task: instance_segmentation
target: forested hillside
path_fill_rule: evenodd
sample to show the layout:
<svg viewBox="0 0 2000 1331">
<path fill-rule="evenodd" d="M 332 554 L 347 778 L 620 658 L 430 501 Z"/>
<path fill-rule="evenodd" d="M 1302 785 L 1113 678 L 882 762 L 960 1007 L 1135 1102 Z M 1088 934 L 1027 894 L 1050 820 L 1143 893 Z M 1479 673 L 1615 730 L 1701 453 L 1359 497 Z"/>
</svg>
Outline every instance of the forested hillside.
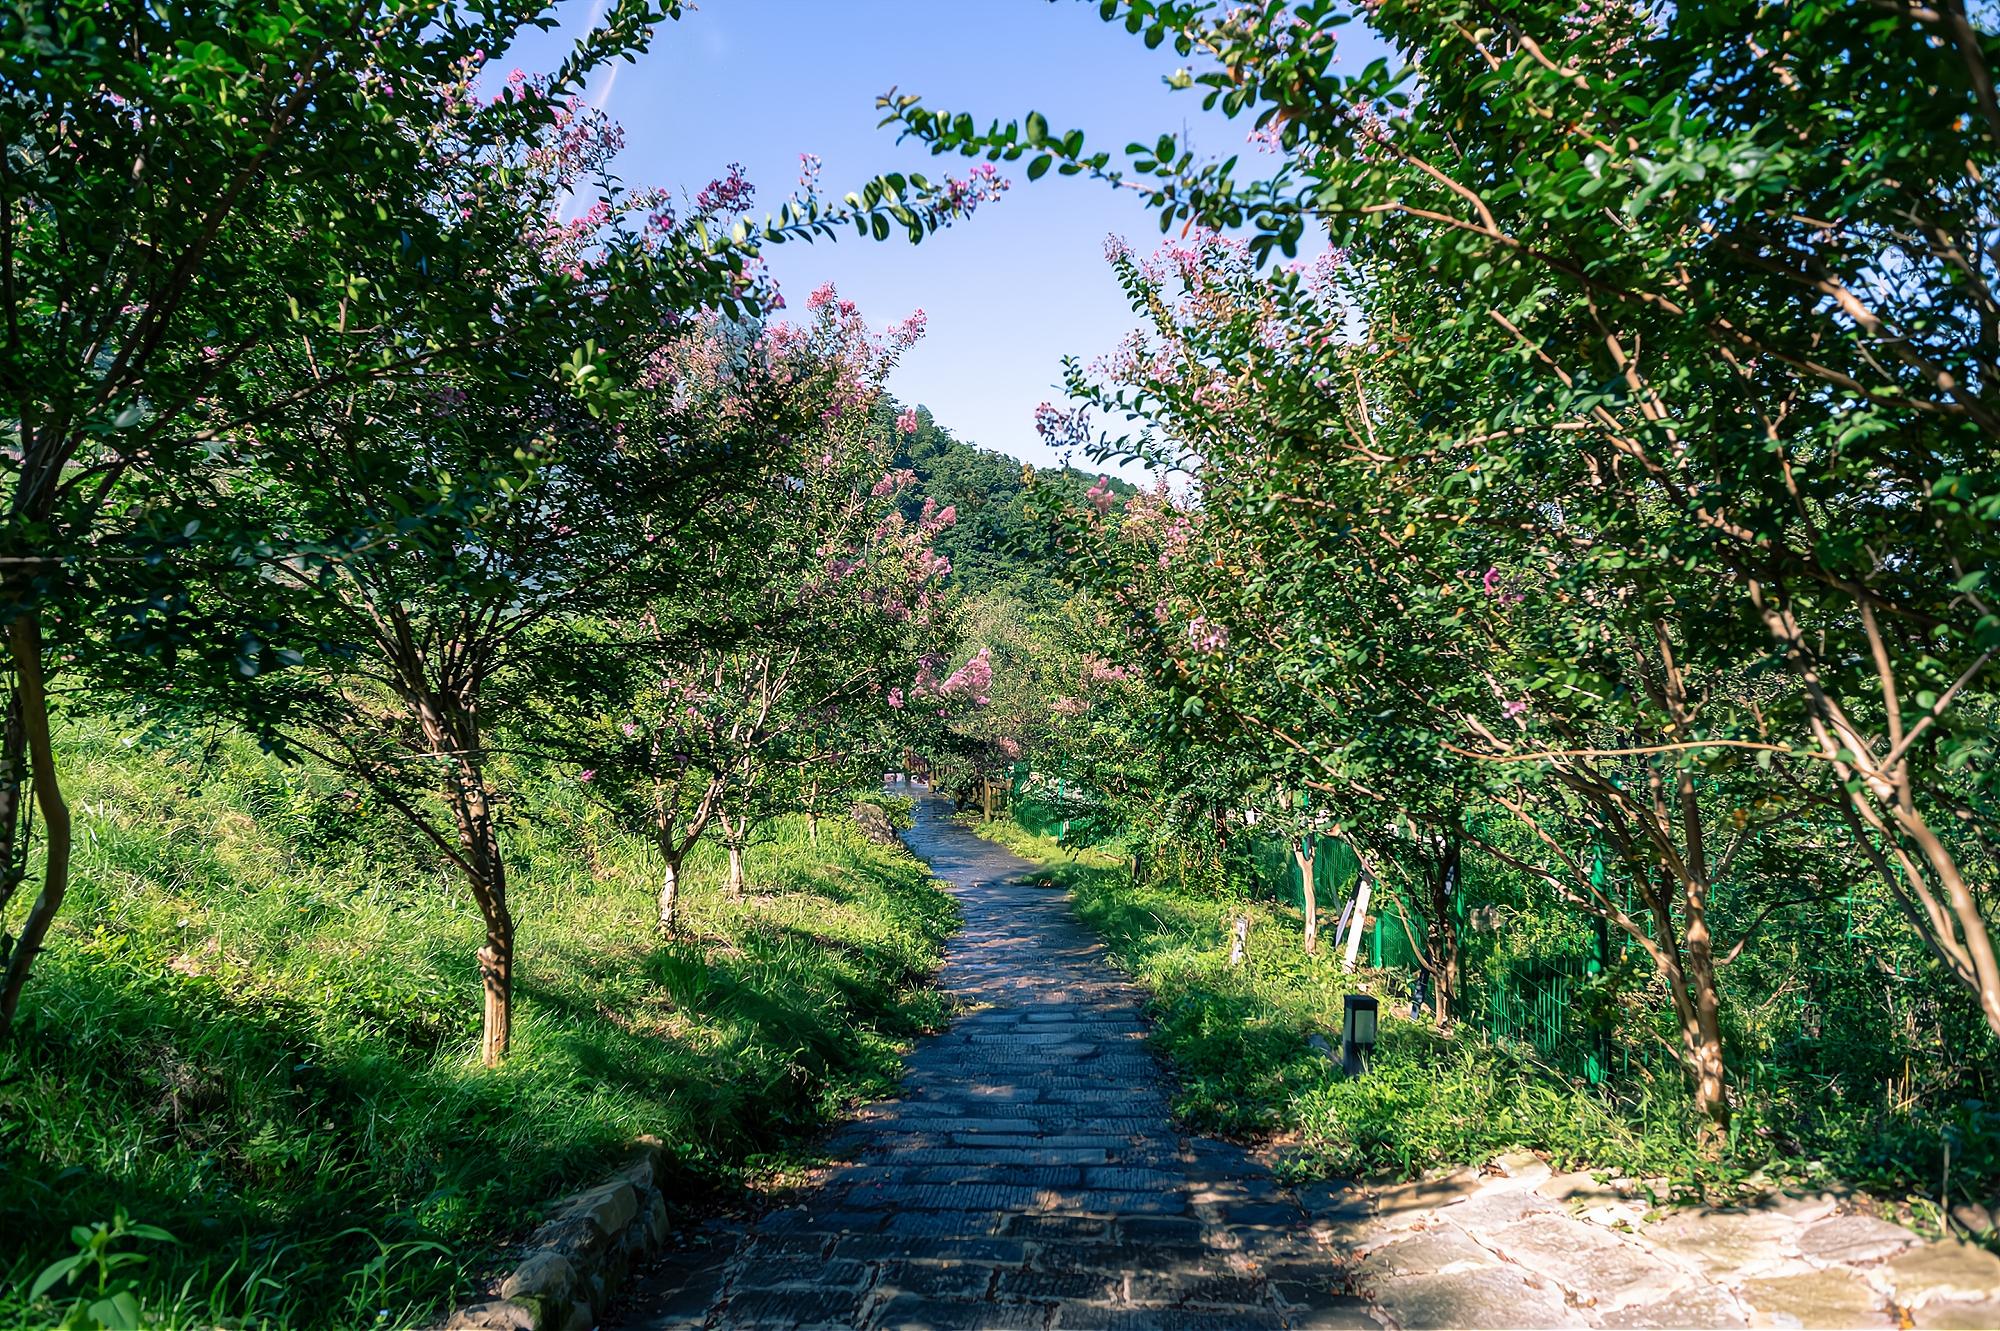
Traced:
<svg viewBox="0 0 2000 1331">
<path fill-rule="evenodd" d="M 1017 458 L 964 442 L 923 408 L 909 409 L 889 402 L 877 411 L 884 420 L 899 416 L 915 428 L 898 434 L 896 465 L 912 469 L 916 479 L 915 492 L 954 507 L 957 522 L 936 541 L 937 550 L 952 562 L 956 584 L 969 590 L 1003 590 L 1043 606 L 1063 596 L 1061 573 L 1068 559 L 1046 517 L 1051 504 L 1079 500 L 1097 476 L 1070 468 L 1044 469 L 1038 473 Z M 1122 497 L 1133 493 L 1130 483 L 1111 477 L 1107 486 Z"/>
</svg>

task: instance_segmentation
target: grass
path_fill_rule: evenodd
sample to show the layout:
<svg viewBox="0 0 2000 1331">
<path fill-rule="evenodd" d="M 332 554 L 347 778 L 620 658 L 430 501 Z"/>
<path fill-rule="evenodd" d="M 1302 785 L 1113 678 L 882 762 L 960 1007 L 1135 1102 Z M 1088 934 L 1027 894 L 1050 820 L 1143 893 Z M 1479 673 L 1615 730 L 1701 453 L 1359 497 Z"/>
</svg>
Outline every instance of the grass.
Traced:
<svg viewBox="0 0 2000 1331">
<path fill-rule="evenodd" d="M 65 735 L 80 857 L 65 915 L 24 1001 L 22 1028 L 0 1053 L 0 1325 L 48 1325 L 66 1308 L 28 1295 L 35 1274 L 123 1215 L 173 1236 L 120 1235 L 110 1246 L 148 1259 L 124 1270 L 150 1326 L 338 1327 L 417 1324 L 469 1290 L 503 1241 L 534 1223 L 540 1203 L 601 1175 L 641 1132 L 665 1138 L 676 1160 L 667 1195 L 691 1204 L 809 1158 L 812 1135 L 851 1102 L 892 1088 L 903 1041 L 943 1020 L 943 998 L 927 986 L 957 912 L 914 857 L 872 845 L 830 819 L 816 845 L 789 819 L 748 856 L 752 892 L 743 904 L 722 897 L 720 859 L 699 852 L 687 868 L 684 937 L 662 942 L 653 931 L 654 871 L 642 847 L 611 828 L 563 782 L 509 773 L 512 894 L 520 930 L 514 1057 L 497 1073 L 477 1066 L 477 915 L 464 891 L 401 825 L 321 772 L 281 766 L 238 740 L 189 736 L 161 744 L 95 721 Z"/>
<path fill-rule="evenodd" d="M 1315 957 L 1302 952 L 1299 914 L 1289 908 L 1193 890 L 1171 879 L 1132 886 L 1125 860 L 1091 849 L 1065 847 L 1003 819 L 975 830 L 1048 867 L 1121 964 L 1150 992 L 1155 1043 L 1179 1075 L 1175 1112 L 1196 1131 L 1279 1142 L 1282 1168 L 1296 1178 L 1414 1175 L 1433 1168 L 1480 1164 L 1515 1147 L 1543 1151 L 1558 1168 L 1614 1169 L 1652 1182 L 1657 1197 L 1725 1195 L 1779 1181 L 1857 1181 L 1924 1221 L 1935 1216 L 1922 1176 L 1910 1170 L 1884 1174 L 1877 1129 L 1818 1133 L 1778 1159 L 1751 1131 L 1737 1153 L 1720 1162 L 1704 1160 L 1692 1147 L 1684 1096 L 1678 1081 L 1636 1079 L 1614 1089 L 1585 1087 L 1537 1061 L 1530 1050 L 1498 1045 L 1471 1033 L 1445 1038 L 1430 1020 L 1409 1018 L 1407 974 L 1345 973 L 1329 938 Z M 1346 1079 L 1313 1039 L 1338 1044 L 1344 993 L 1376 992 L 1382 1018 L 1376 1055 L 1367 1077 Z M 1229 965 L 1232 921 L 1245 913 L 1253 920 L 1244 966 Z M 1981 1156 L 1963 1150 L 1969 1168 L 1992 1167 L 1992 1141 L 1981 1140 Z M 1738 1119 L 1754 1126 L 1758 1114 L 1749 1108 Z"/>
</svg>

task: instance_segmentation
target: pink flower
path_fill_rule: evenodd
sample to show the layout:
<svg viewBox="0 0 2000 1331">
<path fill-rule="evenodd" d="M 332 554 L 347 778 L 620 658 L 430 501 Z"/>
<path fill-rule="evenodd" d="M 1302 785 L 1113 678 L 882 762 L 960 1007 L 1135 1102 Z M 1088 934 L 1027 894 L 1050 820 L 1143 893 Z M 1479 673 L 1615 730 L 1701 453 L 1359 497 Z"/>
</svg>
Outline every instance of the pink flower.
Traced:
<svg viewBox="0 0 2000 1331">
<path fill-rule="evenodd" d="M 740 163 L 731 163 L 724 177 L 713 180 L 696 196 L 696 207 L 701 213 L 712 214 L 743 211 L 749 207 L 754 197 L 754 189 L 747 180 Z"/>
<path fill-rule="evenodd" d="M 899 432 L 906 435 L 912 435 L 917 431 L 918 425 L 917 412 L 913 409 L 907 409 L 897 416 L 896 425 Z"/>
<path fill-rule="evenodd" d="M 904 693 L 900 687 L 895 687 L 888 690 L 887 697 L 888 704 L 891 708 L 901 710 L 904 706 Z"/>
<path fill-rule="evenodd" d="M 1529 710 L 1529 703 L 1527 699 L 1507 701 L 1502 708 L 1506 716 L 1511 719 L 1519 718 Z"/>
<path fill-rule="evenodd" d="M 891 325 L 888 331 L 888 337 L 891 348 L 898 353 L 907 349 L 923 337 L 927 329 L 927 312 L 919 307 L 900 323 Z"/>
<path fill-rule="evenodd" d="M 1101 475 L 1095 485 L 1087 492 L 1086 497 L 1099 514 L 1108 513 L 1115 499 L 1108 485 L 1108 477 Z"/>
<path fill-rule="evenodd" d="M 960 667 L 939 686 L 937 692 L 946 697 L 973 695 L 976 705 L 986 705 L 985 693 L 993 678 L 989 648 L 982 647 L 976 654 Z"/>
<path fill-rule="evenodd" d="M 1497 567 L 1489 567 L 1482 578 L 1482 585 L 1486 595 L 1503 606 L 1517 604 L 1525 598 L 1521 593 L 1508 589 L 1504 583 L 1503 576 Z"/>
<path fill-rule="evenodd" d="M 594 779 L 595 773 L 595 769 L 583 769 L 579 774 L 579 782 L 587 783 Z"/>
<path fill-rule="evenodd" d="M 892 469 L 885 472 L 871 490 L 871 496 L 878 498 L 887 497 L 896 493 L 906 486 L 915 482 L 915 472 L 910 469 Z"/>
<path fill-rule="evenodd" d="M 1219 652 L 1227 646 L 1229 639 L 1227 629 L 1222 625 L 1214 623 L 1201 616 L 1195 616 L 1188 625 L 1187 636 L 1198 652 Z"/>
</svg>

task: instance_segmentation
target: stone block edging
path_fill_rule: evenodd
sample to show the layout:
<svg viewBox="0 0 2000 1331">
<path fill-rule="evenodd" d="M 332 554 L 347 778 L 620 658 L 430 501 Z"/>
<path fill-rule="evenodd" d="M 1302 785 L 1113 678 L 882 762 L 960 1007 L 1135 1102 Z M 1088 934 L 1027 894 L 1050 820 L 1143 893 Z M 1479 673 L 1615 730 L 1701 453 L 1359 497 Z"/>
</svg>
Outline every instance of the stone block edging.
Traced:
<svg viewBox="0 0 2000 1331">
<path fill-rule="evenodd" d="M 499 1285 L 498 1296 L 460 1306 L 444 1324 L 447 1331 L 589 1331 L 636 1267 L 660 1250 L 668 1231 L 666 1203 L 657 1178 L 665 1159 L 665 1144 L 657 1137 L 641 1136 L 631 1159 L 602 1183 L 553 1203 L 549 1218 L 520 1245 L 520 1261 Z"/>
</svg>

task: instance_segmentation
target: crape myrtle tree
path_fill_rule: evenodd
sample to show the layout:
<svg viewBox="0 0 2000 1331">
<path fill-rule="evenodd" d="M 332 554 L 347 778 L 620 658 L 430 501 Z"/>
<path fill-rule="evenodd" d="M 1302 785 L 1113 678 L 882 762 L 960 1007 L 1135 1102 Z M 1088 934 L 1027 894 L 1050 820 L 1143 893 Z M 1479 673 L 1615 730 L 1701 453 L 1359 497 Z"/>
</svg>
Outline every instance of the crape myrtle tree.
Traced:
<svg viewBox="0 0 2000 1331">
<path fill-rule="evenodd" d="M 269 415 L 254 428 L 288 438 L 241 467 L 227 454 L 218 465 L 212 509 L 189 520 L 216 528 L 255 526 L 209 589 L 243 622 L 266 626 L 261 636 L 243 635 L 231 662 L 206 664 L 202 704 L 239 715 L 280 751 L 310 754 L 368 783 L 414 824 L 465 879 L 483 919 L 484 1061 L 497 1064 L 509 1047 L 515 940 L 487 741 L 494 723 L 580 658 L 569 640 L 579 626 L 665 599 L 690 596 L 709 571 L 706 553 L 744 527 L 738 491 L 765 483 L 788 461 L 786 433 L 766 427 L 797 407 L 791 366 L 749 323 L 770 295 L 752 261 L 708 241 L 749 206 L 749 187 L 736 170 L 705 188 L 681 216 L 664 193 L 624 191 L 607 173 L 616 127 L 535 79 L 513 77 L 490 104 L 477 101 L 469 71 L 439 95 L 457 110 L 425 147 L 426 194 L 465 247 L 436 257 L 435 280 L 478 293 L 488 332 L 472 355 L 342 396 L 332 411 Z M 357 330 L 337 346 L 349 359 L 404 354 L 433 340 L 417 309 L 400 321 Z M 717 417 L 679 369 L 711 344 L 726 358 L 744 409 Z M 335 348 L 268 349 L 282 371 L 240 385 L 246 394 L 325 364 Z M 482 130 L 495 112 L 537 126 L 531 137 L 496 140 Z M 787 203 L 792 230 L 826 229 L 813 199 Z M 706 301 L 717 315 L 690 317 Z"/>
<path fill-rule="evenodd" d="M 0 927 L 0 1027 L 7 1025 L 66 888 L 72 834 L 51 727 L 50 674 L 58 664 L 86 668 L 114 625 L 142 613 L 158 588 L 135 580 L 134 511 L 208 457 L 251 404 L 217 401 L 216 385 L 272 342 L 311 343 L 407 297 L 415 268 L 403 261 L 438 242 L 437 219 L 422 206 L 421 136 L 444 113 L 433 91 L 481 52 L 506 45 L 550 5 L 282 0 L 188 7 L 57 3 L 10 9 L 0 20 L 6 91 L 0 102 L 0 294 L 6 442 L 0 446 L 0 617 L 6 624 L 4 726 L 0 726 L 0 913 L 29 877 L 29 801 L 39 813 L 41 890 L 17 927 Z M 621 2 L 556 78 L 563 87 L 615 48 L 638 49 L 653 7 Z M 402 362 L 358 359 L 286 385 L 298 402 L 335 386 L 395 374 Z"/>
<path fill-rule="evenodd" d="M 1392 857 L 1424 882 L 1416 898 L 1430 918 L 1419 954 L 1445 1014 L 1458 976 L 1449 912 L 1462 847 L 1469 841 L 1543 883 L 1556 899 L 1617 926 L 1653 962 L 1706 1137 L 1718 1148 L 1729 1119 L 1712 886 L 1729 873 L 1739 902 L 1788 905 L 1753 845 L 1781 835 L 1791 810 L 1767 811 L 1744 788 L 1796 767 L 1778 745 L 1745 739 L 1779 762 L 1762 768 L 1677 744 L 1697 715 L 1744 732 L 1781 693 L 1754 684 L 1750 665 L 1687 642 L 1679 604 L 1702 597 L 1701 579 L 1638 595 L 1623 574 L 1576 555 L 1577 525 L 1560 513 L 1490 532 L 1484 523 L 1431 521 L 1430 498 L 1451 479 L 1403 441 L 1414 408 L 1373 347 L 1337 336 L 1347 319 L 1337 289 L 1295 273 L 1261 276 L 1240 244 L 1202 232 L 1144 262 L 1115 249 L 1114 264 L 1150 328 L 1105 363 L 1101 379 L 1073 373 L 1073 389 L 1088 407 L 1148 424 L 1114 449 L 1171 459 L 1194 475 L 1198 509 L 1161 494 L 1132 500 L 1115 522 L 1101 503 L 1075 514 L 1090 567 L 1127 610 L 1129 633 L 1160 673 L 1191 693 L 1183 711 L 1219 713 L 1221 743 L 1248 747 L 1278 788 L 1310 788 L 1373 880 Z M 1532 833 L 1503 845 L 1463 814 L 1484 807 Z M 1077 417 L 1050 410 L 1043 419 L 1057 433 L 1077 430 Z M 1312 807 L 1278 800 L 1280 821 L 1298 822 Z M 1739 947 L 1764 917 L 1743 921 Z"/>
<path fill-rule="evenodd" d="M 857 737 L 868 734 L 888 710 L 894 682 L 932 657 L 950 624 L 942 585 L 952 566 L 933 546 L 955 515 L 927 500 L 914 521 L 903 513 L 900 501 L 915 479 L 909 470 L 895 467 L 889 441 L 870 429 L 871 406 L 881 398 L 883 381 L 896 360 L 924 331 L 922 310 L 891 329 L 885 342 L 871 337 L 853 302 L 840 299 L 830 283 L 813 292 L 807 304 L 819 313 L 812 328 L 843 345 L 841 382 L 821 410 L 824 420 L 848 432 L 848 468 L 826 487 L 822 504 L 795 507 L 777 548 L 802 552 L 797 593 L 777 606 L 738 655 L 759 711 L 768 714 L 764 735 L 736 747 L 726 773 L 716 818 L 728 859 L 727 889 L 740 898 L 746 887 L 744 854 L 762 826 L 781 813 L 801 808 L 814 778 L 808 764 L 843 718 Z M 830 471 L 839 466 L 840 454 L 828 449 L 807 462 Z M 907 412 L 895 422 L 899 436 L 913 429 Z"/>
<path fill-rule="evenodd" d="M 272 647 L 288 617 L 278 607 L 193 594 L 233 544 L 250 564 L 307 568 L 349 540 L 381 557 L 393 526 L 403 547 L 485 521 L 479 489 L 522 492 L 542 455 L 528 400 L 561 375 L 575 401 L 604 396 L 613 344 L 712 302 L 754 312 L 756 245 L 853 226 L 878 239 L 896 227 L 917 238 L 998 192 L 989 171 L 934 186 L 920 176 L 885 176 L 835 205 L 806 190 L 758 227 L 732 207 L 695 207 L 683 223 L 600 177 L 595 199 L 551 195 L 552 173 L 575 169 L 595 129 L 573 100 L 593 68 L 646 50 L 654 22 L 678 15 L 679 4 L 617 0 L 554 74 L 489 99 L 473 95 L 485 55 L 554 20 L 551 0 L 466 4 L 427 0 L 294 3 L 165 8 L 56 3 L 0 18 L 0 51 L 9 73 L 0 253 L 10 437 L 0 456 L 8 525 L 0 571 L 7 635 L 5 720 L 0 736 L 0 910 L 30 877 L 29 830 L 41 833 L 40 891 L 18 928 L 0 933 L 0 1017 L 11 1013 L 65 890 L 71 836 L 49 721 L 49 670 L 59 663 L 111 690 L 141 687 L 237 716 L 260 712 L 263 698 L 224 699 L 225 685 L 302 656 L 302 646 Z M 366 436 L 389 453 L 387 419 L 448 412 L 478 387 L 515 413 L 486 447 L 356 518 L 347 493 L 325 513 L 282 524 L 298 546 L 275 545 L 267 477 L 295 477 Z"/>
<path fill-rule="evenodd" d="M 1174 135 L 1132 149 L 1122 167 L 1036 117 L 985 131 L 905 97 L 885 99 L 892 118 L 936 146 L 1114 177 L 1149 194 L 1165 227 L 1192 220 L 1249 228 L 1259 257 L 1322 229 L 1355 268 L 1358 319 L 1420 411 L 1399 450 L 1456 478 L 1427 497 L 1430 520 L 1500 532 L 1543 523 L 1558 503 L 1572 563 L 1658 610 L 1677 664 L 1657 652 L 1647 667 L 1677 722 L 1652 745 L 1590 742 L 1590 750 L 1652 747 L 1674 755 L 1667 802 L 1699 805 L 1684 787 L 1735 753 L 1758 800 L 1812 808 L 1901 909 L 1918 936 L 2000 1032 L 2000 967 L 1993 944 L 1991 665 L 2000 630 L 1990 597 L 1996 544 L 1994 169 L 2000 119 L 1991 68 L 1996 42 L 1960 5 L 1612 6 L 1383 0 L 1367 19 L 1398 55 L 1347 75 L 1334 64 L 1344 14 L 1325 1 L 1245 5 L 1107 0 L 1105 14 L 1197 61 L 1177 82 L 1250 125 L 1271 166 L 1253 179 L 1239 160 L 1199 162 Z M 1684 671 L 1732 683 L 1759 657 L 1785 670 L 1791 687 L 1719 710 Z M 1584 747 L 1552 726 L 1508 756 L 1541 764 Z M 1678 856 L 1696 878 L 1714 866 L 1685 837 Z"/>
<path fill-rule="evenodd" d="M 730 856 L 729 891 L 743 891 L 742 856 L 756 818 L 780 803 L 803 802 L 815 813 L 831 778 L 840 778 L 886 708 L 883 696 L 939 625 L 945 564 L 930 548 L 938 523 L 906 521 L 897 507 L 911 476 L 888 466 L 892 446 L 870 419 L 888 372 L 924 331 L 921 311 L 877 336 L 854 307 L 828 286 L 811 293 L 807 323 L 761 325 L 748 349 L 768 369 L 768 384 L 744 380 L 728 344 L 745 332 L 714 321 L 707 337 L 686 344 L 671 373 L 675 412 L 759 434 L 774 461 L 754 484 L 738 483 L 724 499 L 736 518 L 695 553 L 705 587 L 701 598 L 663 596 L 609 620 L 604 642 L 585 649 L 605 663 L 595 684 L 611 696 L 577 740 L 588 794 L 652 841 L 662 861 L 658 927 L 676 928 L 684 859 L 704 835 L 720 829 Z"/>
<path fill-rule="evenodd" d="M 263 527 L 205 591 L 270 629 L 239 647 L 238 680 L 216 673 L 211 707 L 236 710 L 280 751 L 309 754 L 367 783 L 413 823 L 465 880 L 482 916 L 483 1060 L 495 1065 L 509 1049 L 515 939 L 487 740 L 492 726 L 558 662 L 565 621 L 685 585 L 690 542 L 728 520 L 724 460 L 759 467 L 756 436 L 702 433 L 706 420 L 661 423 L 646 412 L 666 386 L 610 392 L 599 384 L 643 353 L 651 363 L 703 329 L 675 329 L 652 301 L 673 287 L 645 280 L 673 263 L 670 232 L 599 205 L 569 225 L 550 222 L 604 140 L 576 111 L 560 112 L 517 170 L 474 145 L 447 166 L 438 192 L 481 191 L 464 224 L 511 228 L 511 248 L 495 236 L 475 248 L 485 266 L 458 279 L 486 282 L 493 310 L 506 314 L 485 354 L 411 382 L 352 393 L 333 411 L 261 428 L 296 430 L 287 448 L 217 481 L 239 519 L 255 514 Z M 574 352 L 568 313 L 585 320 L 606 339 Z M 539 101 L 540 89 L 517 82 L 503 100 Z"/>
<path fill-rule="evenodd" d="M 1095 703 L 1127 675 L 1093 650 L 1097 633 L 1086 597 L 1057 601 L 1018 586 L 998 586 L 968 600 L 958 613 L 959 657 L 965 664 L 936 690 L 945 699 L 970 697 L 973 705 L 933 719 L 942 780 L 965 804 L 978 803 L 985 818 L 992 818 L 1021 763 L 1033 763 L 1033 779 L 1043 786 L 1059 781 L 1064 811 L 1088 812 L 1100 779 L 1117 782 L 1123 762 L 1142 761 L 1115 710 L 1099 710 Z M 1073 474 L 1045 473 L 1034 477 L 1030 495 L 1045 506 L 1084 489 Z M 1043 517 L 1035 516 L 1046 542 L 1051 532 Z"/>
</svg>

